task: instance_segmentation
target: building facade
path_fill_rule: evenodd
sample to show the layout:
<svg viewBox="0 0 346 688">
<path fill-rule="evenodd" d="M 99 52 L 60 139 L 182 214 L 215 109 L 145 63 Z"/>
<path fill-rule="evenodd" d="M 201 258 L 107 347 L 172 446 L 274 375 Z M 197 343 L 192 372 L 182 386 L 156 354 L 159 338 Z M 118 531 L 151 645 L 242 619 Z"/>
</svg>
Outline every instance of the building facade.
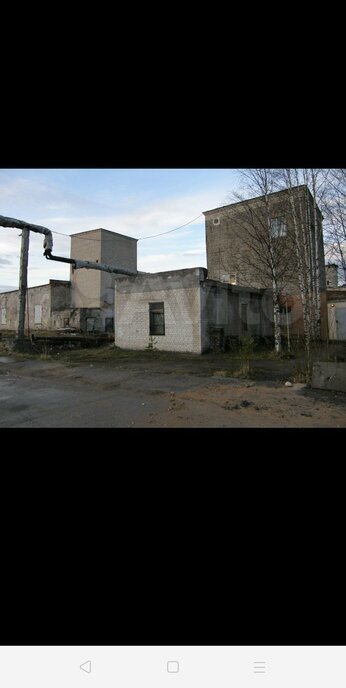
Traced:
<svg viewBox="0 0 346 688">
<path fill-rule="evenodd" d="M 154 348 L 161 350 L 202 353 L 212 348 L 216 336 L 221 349 L 228 346 L 232 338 L 247 336 L 271 337 L 272 333 L 272 324 L 270 318 L 272 299 L 270 290 L 234 286 L 207 279 L 207 271 L 204 267 L 187 269 L 129 277 L 120 277 L 115 284 L 115 344 L 121 348 L 137 349 Z"/>
<path fill-rule="evenodd" d="M 114 284 L 119 275 L 90 269 L 75 269 L 71 266 L 71 308 L 84 313 L 83 328 L 88 331 L 114 332 Z M 130 270 L 137 271 L 137 240 L 118 233 L 101 228 L 72 235 L 71 240 L 71 257 L 104 264 Z"/>
<path fill-rule="evenodd" d="M 329 339 L 332 341 L 346 341 L 346 286 L 342 287 L 331 287 L 327 289 L 328 324 L 329 328 Z"/>
<path fill-rule="evenodd" d="M 297 275 L 297 258 L 293 240 L 294 230 L 287 191 L 270 194 L 268 203 L 261 197 L 205 211 L 207 269 L 199 267 L 155 273 L 139 273 L 132 277 L 89 269 L 71 269 L 70 281 L 50 280 L 49 284 L 27 289 L 26 332 L 72 328 L 84 332 L 114 332 L 115 344 L 120 347 L 134 349 L 156 348 L 163 350 L 202 353 L 216 346 L 223 350 L 242 337 L 270 338 L 273 334 L 273 311 L 272 282 L 266 268 L 266 255 L 258 251 L 258 244 L 270 235 L 281 269 L 281 322 L 283 334 L 303 336 L 302 304 L 299 295 Z M 303 229 L 309 235 L 311 265 L 319 257 L 319 286 L 321 307 L 322 335 L 328 337 L 327 322 L 331 338 L 345 338 L 344 312 L 345 304 L 344 292 L 328 290 L 328 309 L 322 235 L 322 215 L 314 206 L 310 192 L 304 185 L 292 191 Z M 71 236 L 71 258 L 100 263 L 137 272 L 137 239 L 99 228 Z M 0 294 L 0 331 L 15 331 L 17 326 L 18 290 Z M 333 266 L 328 266 L 328 280 L 329 284 L 335 279 Z"/>
<path fill-rule="evenodd" d="M 292 335 L 303 336 L 304 332 L 299 282 L 299 271 L 298 266 L 301 255 L 307 279 L 315 280 L 318 285 L 320 304 L 321 334 L 324 339 L 327 335 L 326 285 L 322 226 L 322 215 L 319 208 L 315 207 L 312 196 L 307 186 L 303 185 L 291 189 L 291 193 L 285 190 L 260 197 L 227 205 L 204 212 L 205 222 L 208 278 L 235 285 L 271 289 L 274 275 L 280 294 L 281 318 L 290 327 Z"/>
<path fill-rule="evenodd" d="M 27 289 L 27 295 L 25 321 L 25 332 L 56 329 L 59 326 L 63 327 L 67 324 L 64 318 L 66 309 L 70 306 L 70 281 L 50 280 L 48 284 L 38 286 Z M 18 307 L 18 291 L 5 292 L 0 294 L 0 331 L 16 331 L 17 327 Z M 70 309 L 68 309 L 68 316 L 70 313 Z"/>
</svg>

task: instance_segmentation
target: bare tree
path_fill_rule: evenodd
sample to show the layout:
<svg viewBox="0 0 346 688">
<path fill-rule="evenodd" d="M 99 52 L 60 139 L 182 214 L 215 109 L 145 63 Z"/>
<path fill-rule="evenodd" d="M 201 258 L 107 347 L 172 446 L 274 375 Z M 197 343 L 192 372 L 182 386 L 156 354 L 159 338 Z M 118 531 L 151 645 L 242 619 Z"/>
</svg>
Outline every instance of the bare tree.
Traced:
<svg viewBox="0 0 346 688">
<path fill-rule="evenodd" d="M 332 169 L 325 175 L 326 191 L 323 201 L 323 211 L 325 222 L 325 237 L 326 255 L 331 260 L 335 260 L 341 271 L 343 281 L 346 285 L 346 169 Z"/>
<path fill-rule="evenodd" d="M 273 297 L 273 316 L 275 351 L 279 353 L 282 349 L 281 318 L 281 311 L 286 285 L 292 280 L 294 268 L 290 248 L 286 240 L 286 225 L 283 219 L 283 205 L 288 200 L 271 196 L 277 187 L 277 171 L 272 169 L 248 169 L 240 171 L 243 183 L 247 192 L 255 196 L 252 202 L 237 207 L 234 213 L 230 208 L 229 221 L 231 222 L 236 242 L 227 250 L 232 251 L 232 264 L 236 269 L 239 284 L 250 284 L 272 289 Z M 233 194 L 233 200 L 240 202 L 245 200 L 241 193 Z"/>
<path fill-rule="evenodd" d="M 280 308 L 285 302 L 284 293 L 299 294 L 302 306 L 305 345 L 310 359 L 311 343 L 321 337 L 321 291 L 325 286 L 324 260 L 321 207 L 326 200 L 328 170 L 307 168 L 305 169 L 260 169 L 240 170 L 242 180 L 248 193 L 261 198 L 254 198 L 251 204 L 244 204 L 243 222 L 232 220 L 238 227 L 242 242 L 237 256 L 235 248 L 233 250 L 239 265 L 239 273 L 246 282 L 254 285 L 254 274 L 265 282 L 264 286 L 269 286 L 269 278 L 273 289 L 275 349 L 280 352 L 281 344 L 281 326 Z M 241 275 L 241 270 L 251 272 L 251 277 L 247 274 Z M 279 190 L 283 194 L 274 194 Z M 280 228 L 280 214 L 282 231 Z"/>
<path fill-rule="evenodd" d="M 326 170 L 308 168 L 304 169 L 287 168 L 278 171 L 277 178 L 278 183 L 282 188 L 286 188 L 290 203 L 290 222 L 293 232 L 293 243 L 296 259 L 297 272 L 296 279 L 298 283 L 303 314 L 304 334 L 305 345 L 309 369 L 311 362 L 311 343 L 321 337 L 321 290 L 325 288 L 324 256 L 322 226 L 322 216 L 319 208 L 324 202 L 326 195 Z M 297 187 L 302 188 L 300 193 L 294 192 Z"/>
</svg>

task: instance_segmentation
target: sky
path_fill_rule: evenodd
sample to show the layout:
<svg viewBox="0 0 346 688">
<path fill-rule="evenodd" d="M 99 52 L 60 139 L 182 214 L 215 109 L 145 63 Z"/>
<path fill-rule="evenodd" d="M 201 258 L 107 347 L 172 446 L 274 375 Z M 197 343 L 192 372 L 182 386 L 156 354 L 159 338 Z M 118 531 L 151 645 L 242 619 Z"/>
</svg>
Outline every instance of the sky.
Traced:
<svg viewBox="0 0 346 688">
<path fill-rule="evenodd" d="M 70 256 L 70 235 L 100 227 L 139 239 L 138 244 L 138 271 L 156 272 L 193 267 L 206 267 L 204 215 L 183 228 L 156 238 L 143 239 L 148 236 L 174 229 L 196 218 L 203 212 L 231 202 L 231 194 L 240 187 L 240 173 L 234 169 L 0 169 L 0 214 L 46 227 L 53 232 L 53 255 Z M 70 272 L 69 265 L 46 260 L 43 256 L 43 235 L 30 232 L 28 287 L 47 283 L 51 279 L 69 280 Z M 18 289 L 20 248 L 20 229 L 0 227 L 0 291 Z"/>
</svg>

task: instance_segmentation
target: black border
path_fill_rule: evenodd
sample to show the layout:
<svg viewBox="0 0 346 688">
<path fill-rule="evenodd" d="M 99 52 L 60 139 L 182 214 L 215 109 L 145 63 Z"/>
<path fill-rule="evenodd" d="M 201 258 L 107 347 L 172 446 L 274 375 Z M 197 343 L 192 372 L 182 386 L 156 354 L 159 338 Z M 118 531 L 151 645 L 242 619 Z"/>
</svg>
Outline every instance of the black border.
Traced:
<svg viewBox="0 0 346 688">
<path fill-rule="evenodd" d="M 2 582 L 1 644 L 8 645 L 346 645 L 343 541 L 344 484 L 342 466 L 335 451 L 338 432 L 287 431 L 280 433 L 270 429 L 264 432 L 174 431 L 4 431 L 13 443 L 24 438 L 24 447 L 40 447 L 35 457 L 27 452 L 8 463 L 2 473 L 2 504 Z M 167 450 L 156 457 L 143 455 L 149 437 Z M 279 439 L 281 451 L 274 457 L 270 449 Z M 322 462 L 315 458 L 319 448 Z"/>
</svg>

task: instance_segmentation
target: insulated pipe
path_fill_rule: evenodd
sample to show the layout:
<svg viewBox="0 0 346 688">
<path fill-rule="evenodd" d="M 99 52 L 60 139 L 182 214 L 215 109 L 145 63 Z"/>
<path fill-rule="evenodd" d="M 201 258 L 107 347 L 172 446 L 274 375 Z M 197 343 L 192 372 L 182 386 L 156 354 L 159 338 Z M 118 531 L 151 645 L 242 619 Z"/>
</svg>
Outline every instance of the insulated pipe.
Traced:
<svg viewBox="0 0 346 688">
<path fill-rule="evenodd" d="M 82 268 L 99 270 L 111 273 L 123 274 L 126 275 L 135 276 L 138 274 L 137 271 L 130 270 L 123 268 L 118 268 L 105 264 L 87 261 L 78 260 L 74 260 L 76 270 L 77 269 Z"/>
<path fill-rule="evenodd" d="M 20 229 L 25 229 L 39 233 L 44 234 L 45 236 L 43 247 L 45 250 L 43 255 L 47 257 L 51 253 L 53 246 L 53 239 L 52 232 L 48 228 L 29 223 L 24 221 L 13 218 L 0 215 L 0 226 L 17 228 Z"/>
<path fill-rule="evenodd" d="M 47 250 L 46 255 L 45 253 L 47 259 L 59 262 L 62 262 L 70 264 L 74 267 L 75 267 L 75 260 L 59 256 L 54 256 L 49 252 Z"/>
<path fill-rule="evenodd" d="M 105 264 L 75 259 L 70 259 L 58 256 L 54 256 L 50 253 L 46 255 L 47 259 L 59 262 L 63 262 L 71 264 L 74 269 L 79 269 L 83 268 L 88 269 L 94 269 L 111 273 L 122 274 L 131 276 L 135 276 L 138 274 L 137 271 L 133 271 L 123 268 L 119 268 Z"/>
<path fill-rule="evenodd" d="M 111 273 L 122 274 L 132 276 L 136 276 L 138 272 L 94 262 L 71 259 L 52 255 L 53 241 L 52 232 L 47 228 L 29 223 L 21 220 L 0 215 L 0 226 L 8 227 L 12 227 L 20 229 L 25 229 L 44 234 L 45 237 L 43 246 L 45 250 L 43 255 L 48 259 L 72 264 L 73 268 L 78 269 L 82 268 L 99 270 Z"/>
</svg>

